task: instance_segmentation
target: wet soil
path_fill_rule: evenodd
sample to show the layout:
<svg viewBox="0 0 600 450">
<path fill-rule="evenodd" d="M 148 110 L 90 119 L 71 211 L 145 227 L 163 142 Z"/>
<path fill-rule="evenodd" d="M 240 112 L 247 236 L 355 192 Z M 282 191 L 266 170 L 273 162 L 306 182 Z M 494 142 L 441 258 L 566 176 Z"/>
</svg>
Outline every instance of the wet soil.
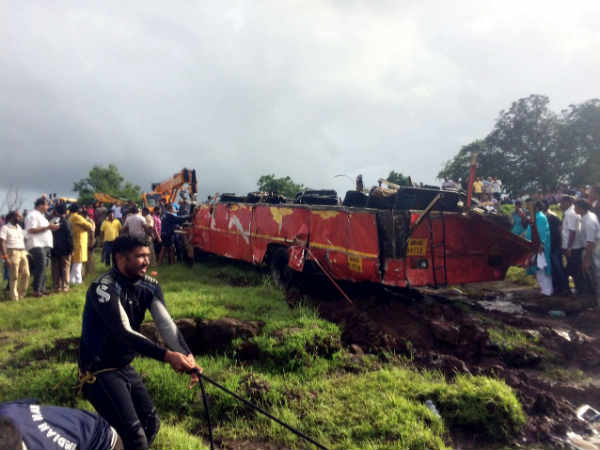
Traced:
<svg viewBox="0 0 600 450">
<path fill-rule="evenodd" d="M 587 424 L 576 418 L 575 411 L 581 404 L 588 404 L 600 410 L 600 309 L 593 307 L 593 299 L 576 299 L 572 297 L 542 297 L 534 290 L 503 283 L 492 283 L 469 286 L 469 293 L 459 288 L 439 290 L 388 290 L 380 286 L 348 284 L 341 285 L 354 303 L 350 304 L 325 280 L 298 283 L 288 294 L 288 303 L 293 304 L 300 298 L 315 304 L 321 316 L 343 326 L 343 345 L 373 353 L 389 351 L 409 356 L 419 368 L 438 369 L 450 378 L 459 373 L 487 375 L 502 379 L 514 389 L 528 417 L 527 423 L 520 435 L 514 437 L 509 447 L 520 448 L 532 446 L 547 448 L 569 448 L 564 441 L 568 430 L 583 435 L 590 431 Z M 494 444 L 482 442 L 475 437 L 476 430 L 461 430 L 452 436 L 458 448 L 493 448 Z M 524 345 L 502 345 L 489 336 L 492 330 L 506 330 L 527 337 Z M 521 314 L 487 310 L 480 304 L 479 300 L 503 300 L 522 306 Z M 562 311 L 566 315 L 558 317 L 550 315 L 548 311 Z"/>
</svg>

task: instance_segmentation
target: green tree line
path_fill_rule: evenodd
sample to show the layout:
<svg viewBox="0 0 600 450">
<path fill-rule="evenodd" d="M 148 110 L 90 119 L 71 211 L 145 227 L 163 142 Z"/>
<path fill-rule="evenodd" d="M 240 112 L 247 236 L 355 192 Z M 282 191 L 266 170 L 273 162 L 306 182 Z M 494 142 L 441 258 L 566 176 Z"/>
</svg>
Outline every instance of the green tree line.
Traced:
<svg viewBox="0 0 600 450">
<path fill-rule="evenodd" d="M 438 173 L 438 178 L 468 179 L 472 154 L 477 153 L 477 174 L 484 177 L 493 176 L 500 178 L 508 191 L 514 194 L 529 193 L 535 191 L 550 191 L 561 183 L 578 186 L 600 182 L 600 99 L 592 99 L 579 104 L 574 104 L 557 114 L 548 108 L 549 99 L 546 95 L 531 95 L 514 101 L 508 110 L 501 111 L 492 131 L 484 138 L 476 140 L 462 147 L 456 156 L 445 164 L 444 168 Z"/>
</svg>

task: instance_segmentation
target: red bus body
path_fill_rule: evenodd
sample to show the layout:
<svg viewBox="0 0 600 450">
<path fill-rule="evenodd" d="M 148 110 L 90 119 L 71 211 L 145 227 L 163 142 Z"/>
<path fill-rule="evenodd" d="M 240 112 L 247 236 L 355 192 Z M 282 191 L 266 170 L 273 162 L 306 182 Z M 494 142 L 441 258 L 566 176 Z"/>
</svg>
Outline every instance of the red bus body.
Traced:
<svg viewBox="0 0 600 450">
<path fill-rule="evenodd" d="M 337 206 L 221 202 L 199 205 L 193 217 L 192 245 L 203 251 L 260 265 L 270 250 L 283 246 L 288 248 L 289 265 L 293 270 L 302 271 L 306 260 L 316 258 L 335 279 L 359 282 L 365 281 L 400 287 L 457 284 L 503 279 L 509 266 L 524 264 L 535 246 L 482 215 L 471 211 L 466 213 L 433 211 L 408 235 L 407 231 L 423 211 L 399 211 Z"/>
</svg>

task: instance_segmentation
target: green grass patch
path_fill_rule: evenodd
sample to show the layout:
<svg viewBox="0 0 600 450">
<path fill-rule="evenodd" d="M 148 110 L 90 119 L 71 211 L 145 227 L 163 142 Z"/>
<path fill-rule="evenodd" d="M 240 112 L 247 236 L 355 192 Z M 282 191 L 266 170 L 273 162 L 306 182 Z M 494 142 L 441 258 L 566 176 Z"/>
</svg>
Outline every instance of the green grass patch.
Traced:
<svg viewBox="0 0 600 450">
<path fill-rule="evenodd" d="M 539 337 L 534 335 L 529 334 L 517 328 L 506 325 L 502 325 L 499 327 L 492 327 L 486 328 L 491 342 L 504 350 L 509 350 L 509 351 L 522 348 L 533 347 L 538 348 Z"/>
<path fill-rule="evenodd" d="M 158 434 L 152 448 L 157 449 L 184 450 L 194 449 L 203 450 L 209 448 L 208 444 L 200 437 L 191 433 L 189 425 L 193 423 L 192 421 L 174 418 L 167 421 L 163 420 Z"/>
<path fill-rule="evenodd" d="M 261 363 L 269 369 L 275 371 L 292 371 L 303 370 L 314 366 L 321 357 L 330 359 L 341 350 L 341 332 L 338 326 L 317 317 L 315 312 L 305 310 L 301 316 L 295 321 L 294 326 L 289 327 L 289 321 L 275 321 L 268 324 L 262 334 L 249 340 L 258 346 Z M 242 345 L 239 340 L 236 345 Z"/>
<path fill-rule="evenodd" d="M 581 370 L 576 368 L 567 368 L 560 366 L 552 364 L 545 364 L 543 368 L 543 373 L 545 377 L 553 381 L 564 382 L 581 382 L 590 378 Z"/>
<path fill-rule="evenodd" d="M 504 441 L 515 435 L 526 422 L 526 416 L 519 402 L 511 388 L 501 381 L 485 377 L 458 375 L 454 383 L 435 387 L 430 394 L 437 402 L 441 415 L 452 425 L 465 427 L 471 430 L 483 430 L 488 437 L 493 440 Z"/>
<path fill-rule="evenodd" d="M 554 352 L 544 347 L 538 334 L 533 333 L 529 333 L 520 329 L 503 324 L 498 324 L 487 327 L 488 335 L 491 343 L 497 345 L 504 354 L 503 357 L 517 364 L 522 364 L 529 360 L 531 363 L 538 358 L 534 356 L 542 357 L 548 361 L 555 361 L 559 356 Z"/>
<path fill-rule="evenodd" d="M 320 318 L 314 309 L 303 304 L 290 309 L 282 291 L 274 287 L 265 273 L 250 266 L 217 259 L 210 259 L 191 268 L 179 265 L 156 268 L 165 295 L 167 307 L 175 318 L 215 319 L 229 317 L 241 320 L 259 320 L 265 323 L 260 335 L 250 340 L 258 348 L 259 358 L 250 362 L 238 361 L 236 350 L 242 341 L 234 341 L 234 351 L 224 355 L 196 357 L 205 372 L 228 388 L 251 400 L 330 448 L 387 448 L 432 449 L 447 448 L 451 443 L 451 431 L 455 427 L 484 431 L 488 437 L 499 440 L 507 439 L 519 429 L 525 419 L 514 392 L 502 382 L 484 377 L 458 377 L 450 383 L 439 373 L 416 370 L 401 359 L 391 358 L 383 364 L 373 356 L 357 357 L 349 354 L 341 347 L 341 327 Z M 0 302 L 0 402 L 29 397 L 46 403 L 94 410 L 75 390 L 76 356 L 73 341 L 79 335 L 86 288 L 92 276 L 85 283 L 66 294 L 53 295 L 39 299 L 29 298 L 19 302 Z M 133 365 L 141 374 L 162 418 L 162 427 L 152 448 L 207 448 L 207 432 L 199 389 L 188 389 L 188 377 L 177 374 L 162 362 L 137 357 Z M 206 385 L 216 439 L 234 444 L 242 441 L 288 448 L 308 448 L 307 444 L 275 423 L 262 417 L 211 385 Z M 495 336 L 505 344 L 517 346 L 522 337 L 505 330 Z M 425 399 L 433 399 L 441 413 L 439 418 L 424 406 Z M 98 261 L 99 271 L 105 267 Z"/>
</svg>

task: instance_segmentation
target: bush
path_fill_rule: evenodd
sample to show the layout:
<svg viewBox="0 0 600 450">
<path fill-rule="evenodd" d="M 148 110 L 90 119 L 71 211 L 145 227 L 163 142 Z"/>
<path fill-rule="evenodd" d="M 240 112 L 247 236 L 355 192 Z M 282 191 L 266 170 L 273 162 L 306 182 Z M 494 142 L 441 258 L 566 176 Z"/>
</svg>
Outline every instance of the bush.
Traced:
<svg viewBox="0 0 600 450">
<path fill-rule="evenodd" d="M 484 431 L 487 439 L 498 441 L 505 441 L 515 436 L 526 422 L 526 416 L 517 398 L 511 388 L 502 381 L 480 376 L 458 375 L 453 384 L 440 385 L 434 388 L 429 394 L 437 405 L 441 414 L 450 426 L 456 426 L 465 427 L 471 430 Z"/>
<path fill-rule="evenodd" d="M 13 375 L 11 384 L 0 383 L 0 397 L 1 401 L 10 401 L 20 399 L 34 399 L 42 403 L 59 405 L 73 407 L 81 403 L 82 398 L 78 396 L 78 392 L 75 388 L 77 381 L 77 365 L 74 363 L 57 363 L 49 367 L 40 367 L 20 369 L 17 377 Z"/>
<path fill-rule="evenodd" d="M 341 350 L 341 332 L 338 326 L 324 320 L 305 317 L 291 323 L 287 321 L 278 325 L 282 328 L 274 329 L 270 333 L 253 337 L 249 341 L 257 345 L 261 364 L 270 369 L 279 372 L 283 372 L 300 370 L 312 365 L 319 357 L 330 358 Z M 240 347 L 241 340 L 235 344 Z"/>
</svg>

